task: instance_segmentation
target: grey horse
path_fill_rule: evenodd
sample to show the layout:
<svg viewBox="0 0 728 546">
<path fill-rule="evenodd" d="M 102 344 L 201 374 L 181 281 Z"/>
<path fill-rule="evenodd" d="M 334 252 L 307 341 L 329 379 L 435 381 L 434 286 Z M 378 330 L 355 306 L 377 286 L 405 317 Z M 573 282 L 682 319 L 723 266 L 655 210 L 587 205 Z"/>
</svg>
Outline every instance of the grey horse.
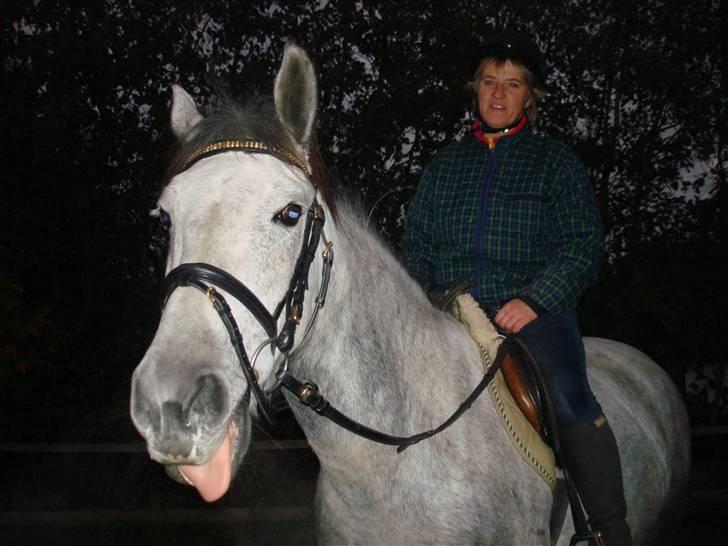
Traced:
<svg viewBox="0 0 728 546">
<path fill-rule="evenodd" d="M 303 305 L 303 323 L 315 313 L 315 296 L 321 286 L 324 242 L 331 241 L 335 255 L 327 299 L 306 337 L 299 328 L 287 360 L 268 346 L 271 336 L 247 308 L 235 298 L 227 298 L 247 348 L 258 347 L 254 369 L 264 389 L 274 384 L 276 369 L 285 364 L 293 375 L 314 380 L 334 406 L 358 422 L 402 437 L 434 428 L 452 413 L 483 376 L 480 353 L 460 323 L 431 305 L 422 290 L 351 206 L 335 199 L 321 181 L 315 187 L 306 174 L 316 110 L 316 81 L 312 65 L 303 49 L 288 44 L 275 82 L 273 98 L 256 98 L 243 107 L 230 102 L 203 118 L 189 95 L 179 87 L 173 88 L 172 127 L 181 144 L 155 212 L 171 231 L 166 270 L 188 263 L 210 263 L 241 281 L 271 313 L 289 288 L 304 239 L 306 209 L 318 198 L 328 219 L 310 271 L 309 294 Z M 550 545 L 549 518 L 554 495 L 545 482 L 516 454 L 487 395 L 479 398 L 469 411 L 445 431 L 398 454 L 394 448 L 365 440 L 321 417 L 289 396 L 290 405 L 320 463 L 315 509 L 319 542 L 337 544 L 443 544 Z M 204 499 L 215 500 L 225 493 L 250 443 L 251 416 L 256 417 L 256 403 L 228 333 L 209 296 L 192 287 L 179 287 L 169 295 L 155 337 L 133 376 L 130 413 L 153 459 L 165 465 L 171 477 L 197 487 Z M 622 455 L 629 522 L 637 545 L 657 540 L 663 522 L 671 519 L 687 479 L 689 463 L 689 433 L 685 409 L 670 379 L 652 360 L 634 348 L 606 339 L 586 338 L 589 380 L 613 427 Z M 271 154 L 234 147 L 221 150 L 210 143 L 229 142 L 264 142 Z M 566 545 L 573 531 L 568 518 L 557 544 Z M 281 329 L 286 313 L 276 321 Z"/>
</svg>

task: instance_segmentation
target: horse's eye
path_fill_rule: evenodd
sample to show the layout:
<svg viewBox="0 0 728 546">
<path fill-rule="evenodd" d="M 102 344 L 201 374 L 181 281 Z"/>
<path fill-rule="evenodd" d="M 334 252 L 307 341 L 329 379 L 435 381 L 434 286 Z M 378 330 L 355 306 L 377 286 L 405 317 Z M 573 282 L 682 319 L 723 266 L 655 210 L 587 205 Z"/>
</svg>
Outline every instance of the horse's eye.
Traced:
<svg viewBox="0 0 728 546">
<path fill-rule="evenodd" d="M 160 207 L 159 210 L 159 220 L 161 224 L 165 229 L 169 229 L 171 226 L 172 221 L 170 216 L 169 213 Z"/>
<path fill-rule="evenodd" d="M 290 203 L 283 209 L 276 214 L 273 219 L 282 223 L 287 226 L 294 226 L 298 222 L 302 215 L 302 207 L 299 205 L 294 203 Z"/>
</svg>

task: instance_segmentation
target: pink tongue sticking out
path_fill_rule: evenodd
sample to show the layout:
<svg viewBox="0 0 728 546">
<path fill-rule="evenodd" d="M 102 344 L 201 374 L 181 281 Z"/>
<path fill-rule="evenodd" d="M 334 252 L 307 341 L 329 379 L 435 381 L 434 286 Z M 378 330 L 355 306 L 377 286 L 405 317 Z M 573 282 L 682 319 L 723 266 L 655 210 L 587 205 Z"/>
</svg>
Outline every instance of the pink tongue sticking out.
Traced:
<svg viewBox="0 0 728 546">
<path fill-rule="evenodd" d="M 230 484 L 232 471 L 231 456 L 231 446 L 230 431 L 228 430 L 220 447 L 209 461 L 200 465 L 179 465 L 179 470 L 189 483 L 194 486 L 205 501 L 210 502 L 217 500 L 225 494 Z"/>
</svg>

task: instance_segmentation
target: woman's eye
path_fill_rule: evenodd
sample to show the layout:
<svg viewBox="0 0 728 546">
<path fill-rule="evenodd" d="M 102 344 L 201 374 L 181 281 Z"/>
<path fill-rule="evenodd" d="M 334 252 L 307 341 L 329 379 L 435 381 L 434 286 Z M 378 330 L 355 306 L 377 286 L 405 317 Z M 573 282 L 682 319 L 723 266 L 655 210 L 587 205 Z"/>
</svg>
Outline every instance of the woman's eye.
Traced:
<svg viewBox="0 0 728 546">
<path fill-rule="evenodd" d="M 168 212 L 161 208 L 160 207 L 159 212 L 159 219 L 160 223 L 165 229 L 169 229 L 171 226 L 171 218 Z"/>
<path fill-rule="evenodd" d="M 284 208 L 275 215 L 273 219 L 279 221 L 287 226 L 294 226 L 299 220 L 302 215 L 302 208 L 299 204 L 291 203 Z"/>
</svg>

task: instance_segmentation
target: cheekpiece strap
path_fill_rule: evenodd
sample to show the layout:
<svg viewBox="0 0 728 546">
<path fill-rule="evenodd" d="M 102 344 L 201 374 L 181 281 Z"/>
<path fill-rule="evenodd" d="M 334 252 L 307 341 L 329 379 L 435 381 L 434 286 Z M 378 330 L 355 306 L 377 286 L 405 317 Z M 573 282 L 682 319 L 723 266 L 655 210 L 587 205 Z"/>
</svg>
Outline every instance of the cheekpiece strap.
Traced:
<svg viewBox="0 0 728 546">
<path fill-rule="evenodd" d="M 310 179 L 312 179 L 312 174 L 310 169 L 306 163 L 294 153 L 260 141 L 254 140 L 223 140 L 209 144 L 190 154 L 186 161 L 185 170 L 191 167 L 193 164 L 202 159 L 210 156 L 229 151 L 241 151 L 257 153 L 267 153 L 276 157 L 300 169 Z"/>
</svg>

